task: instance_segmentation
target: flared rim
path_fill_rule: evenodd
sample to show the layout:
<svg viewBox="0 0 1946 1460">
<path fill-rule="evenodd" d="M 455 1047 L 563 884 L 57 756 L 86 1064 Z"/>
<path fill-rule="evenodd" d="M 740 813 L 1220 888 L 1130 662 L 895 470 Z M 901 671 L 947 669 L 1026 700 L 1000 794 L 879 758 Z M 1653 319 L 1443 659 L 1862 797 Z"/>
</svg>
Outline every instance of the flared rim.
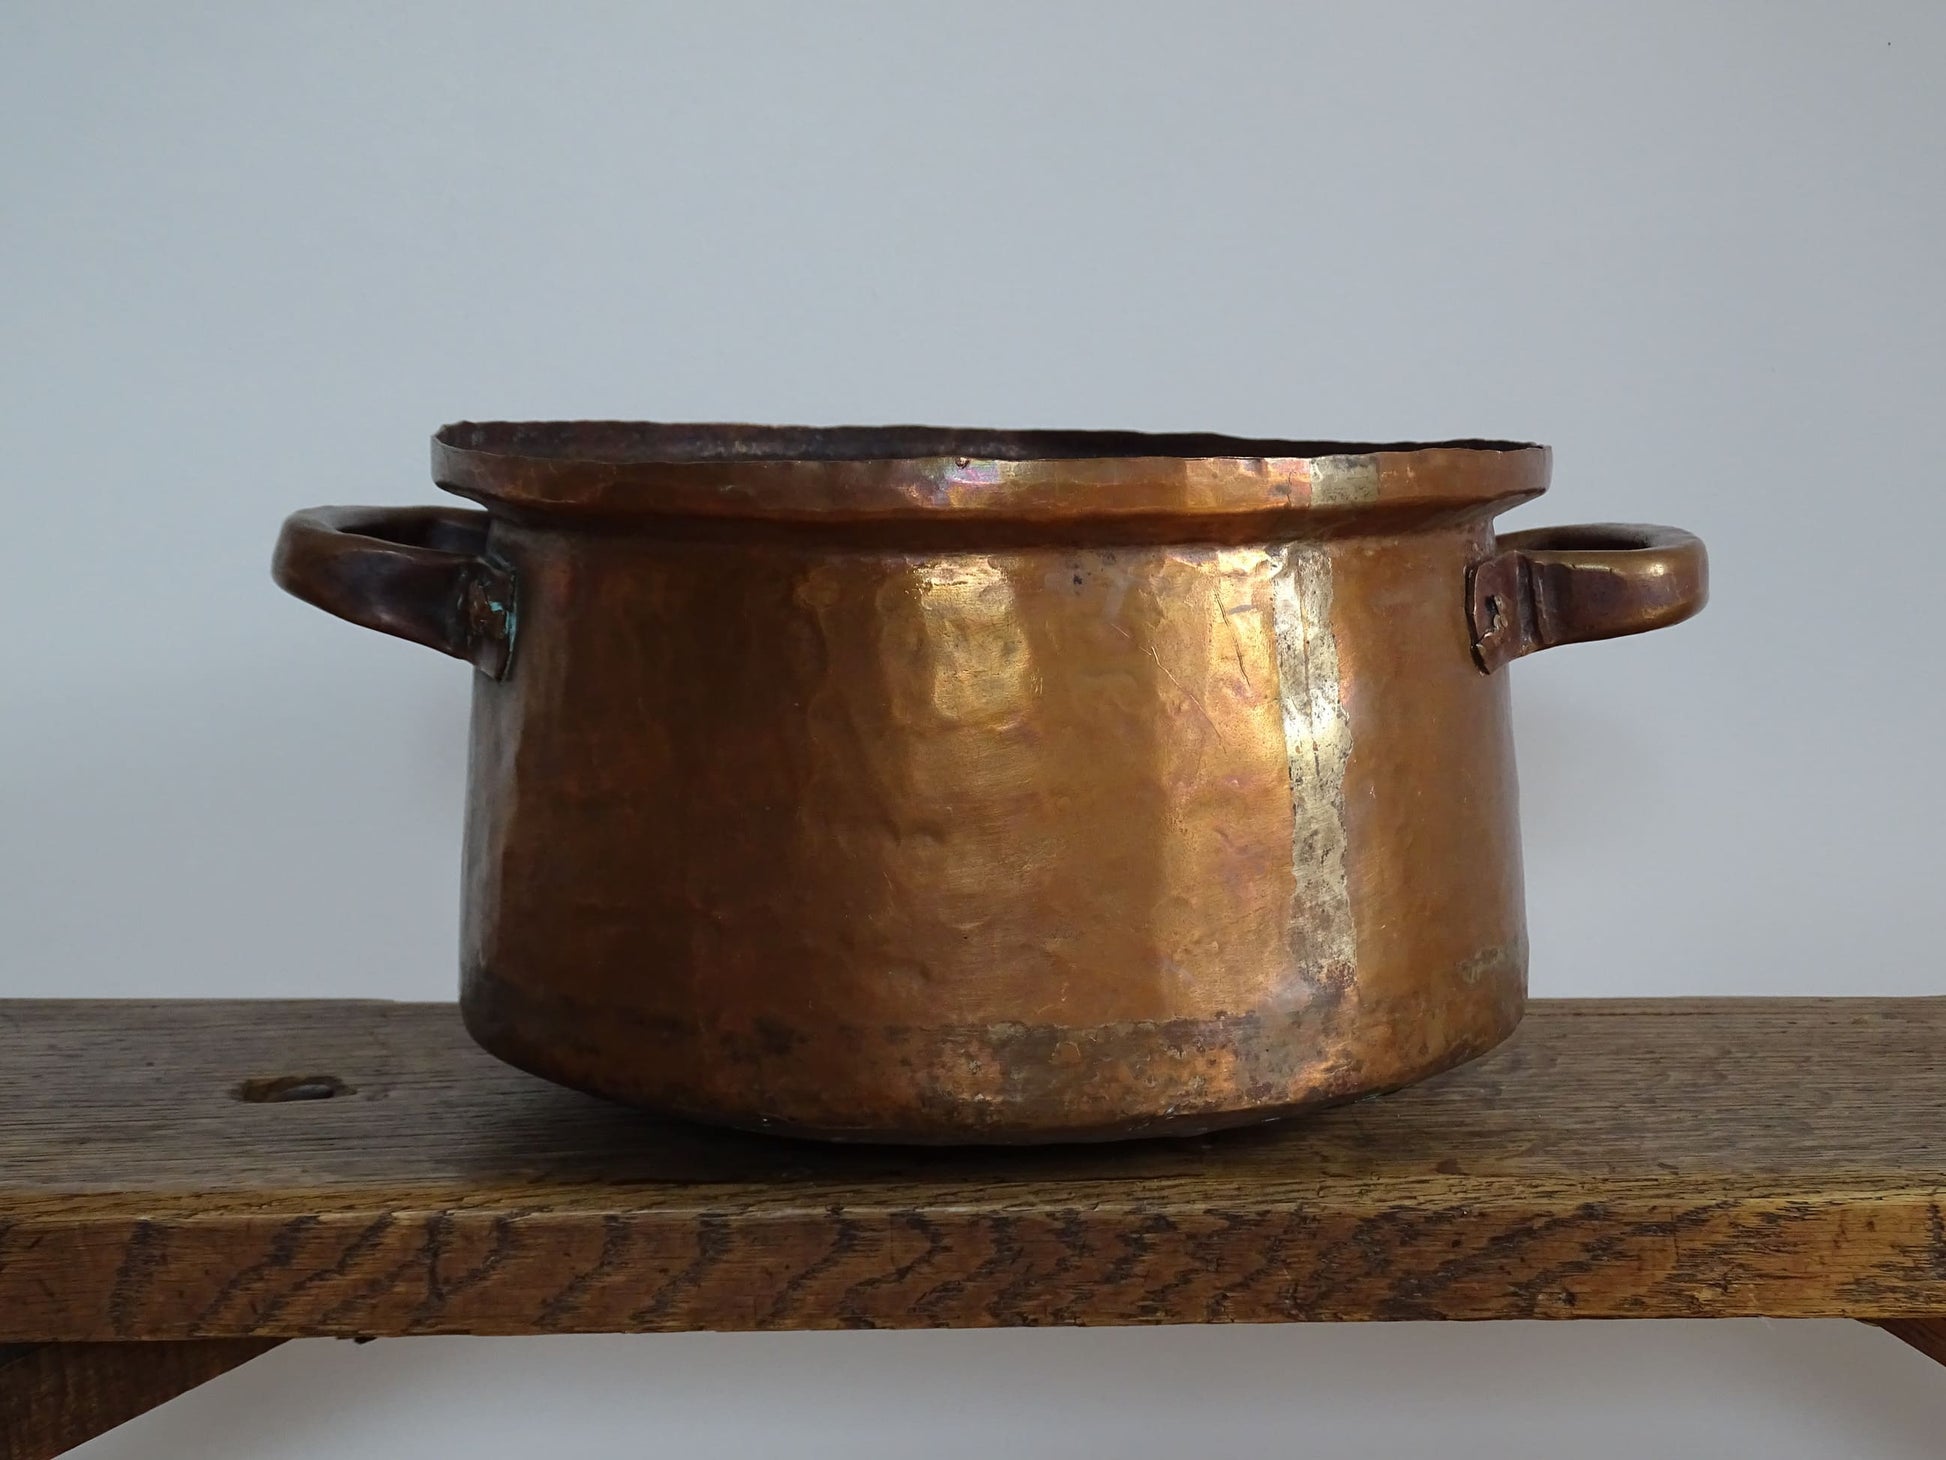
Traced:
<svg viewBox="0 0 1946 1460">
<path fill-rule="evenodd" d="M 1376 443 L 1233 437 L 1219 434 L 950 428 L 926 426 L 830 427 L 607 421 L 503 421 L 450 423 L 432 437 L 434 479 L 449 491 L 517 511 L 612 517 L 652 516 L 820 521 L 983 519 L 1039 522 L 1273 514 L 1387 505 L 1436 507 L 1520 501 L 1545 489 L 1549 452 L 1540 444 L 1485 439 Z"/>
</svg>

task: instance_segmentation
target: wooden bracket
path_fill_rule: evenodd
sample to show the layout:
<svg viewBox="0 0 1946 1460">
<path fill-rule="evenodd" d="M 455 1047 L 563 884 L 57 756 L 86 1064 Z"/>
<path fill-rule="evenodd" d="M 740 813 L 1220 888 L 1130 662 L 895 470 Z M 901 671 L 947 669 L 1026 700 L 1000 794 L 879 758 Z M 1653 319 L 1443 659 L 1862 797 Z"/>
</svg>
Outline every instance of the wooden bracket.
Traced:
<svg viewBox="0 0 1946 1460">
<path fill-rule="evenodd" d="M 1942 1365 L 1946 1365 L 1946 1317 L 1906 1317 L 1894 1319 L 1873 1320 L 1873 1325 L 1882 1329 Z"/>
<path fill-rule="evenodd" d="M 273 1338 L 23 1344 L 0 1346 L 0 1460 L 48 1460 L 244 1363 L 284 1341 Z"/>
</svg>

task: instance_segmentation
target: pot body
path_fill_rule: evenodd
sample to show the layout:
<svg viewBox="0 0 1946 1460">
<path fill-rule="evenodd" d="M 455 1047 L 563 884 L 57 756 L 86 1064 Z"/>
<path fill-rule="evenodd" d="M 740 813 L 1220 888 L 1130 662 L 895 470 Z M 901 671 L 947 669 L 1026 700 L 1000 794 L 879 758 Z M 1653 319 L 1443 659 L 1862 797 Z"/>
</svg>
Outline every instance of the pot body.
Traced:
<svg viewBox="0 0 1946 1460">
<path fill-rule="evenodd" d="M 614 512 L 613 489 L 584 474 L 578 499 L 449 446 L 441 481 L 489 501 L 493 519 L 457 603 L 498 635 L 475 682 L 465 856 L 462 1011 L 487 1050 L 549 1079 L 663 1111 L 755 1129 L 849 1139 L 1012 1142 L 1196 1132 L 1392 1089 L 1490 1049 L 1519 1021 L 1527 966 L 1507 674 L 1492 672 L 1494 635 L 1539 635 L 1531 566 L 1498 577 L 1492 515 L 1543 485 L 1545 453 L 1453 448 L 1454 464 L 1408 452 L 1387 496 L 1382 457 L 1287 458 L 1281 500 L 1198 516 L 1180 459 L 1117 460 L 1125 474 L 1154 474 L 1164 510 L 1113 518 L 940 508 L 938 482 L 975 465 L 961 456 L 874 462 L 911 509 L 844 496 L 846 463 L 814 463 L 850 511 L 777 513 Z M 1037 465 L 1070 502 L 1083 492 L 1093 460 Z M 1262 457 L 1218 468 L 1264 477 Z"/>
</svg>

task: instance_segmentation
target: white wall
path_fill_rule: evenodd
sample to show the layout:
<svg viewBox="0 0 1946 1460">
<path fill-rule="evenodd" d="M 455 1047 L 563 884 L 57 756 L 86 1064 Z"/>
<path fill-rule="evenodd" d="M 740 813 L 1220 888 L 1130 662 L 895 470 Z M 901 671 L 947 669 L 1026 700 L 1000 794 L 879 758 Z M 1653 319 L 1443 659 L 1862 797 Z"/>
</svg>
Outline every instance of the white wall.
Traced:
<svg viewBox="0 0 1946 1460">
<path fill-rule="evenodd" d="M 1515 523 L 1623 518 L 1687 525 L 1712 544 L 1717 602 L 1692 626 L 1522 663 L 1518 685 L 1537 993 L 1938 993 L 1944 940 L 1939 410 L 1946 397 L 1946 10 L 1935 4 L 694 4 L 684 6 L 10 4 L 0 11 L 0 994 L 447 996 L 452 979 L 466 670 L 277 596 L 265 568 L 278 517 L 313 502 L 427 500 L 425 436 L 453 417 L 631 416 L 1178 428 L 1350 437 L 1518 436 L 1556 445 L 1557 489 Z M 1862 1326 L 1730 1323 L 461 1341 L 294 1345 L 97 1444 L 90 1457 L 206 1457 L 1068 1454 L 1174 1457 L 1197 1449 L 1333 1455 L 1932 1455 L 1946 1421 L 1946 1374 Z"/>
</svg>

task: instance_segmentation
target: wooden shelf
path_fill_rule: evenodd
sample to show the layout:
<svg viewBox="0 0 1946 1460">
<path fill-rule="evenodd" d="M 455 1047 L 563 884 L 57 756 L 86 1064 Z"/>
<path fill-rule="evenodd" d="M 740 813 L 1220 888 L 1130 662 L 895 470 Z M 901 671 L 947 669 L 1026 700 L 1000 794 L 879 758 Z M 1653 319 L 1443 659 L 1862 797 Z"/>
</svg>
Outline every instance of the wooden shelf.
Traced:
<svg viewBox="0 0 1946 1460">
<path fill-rule="evenodd" d="M 1516 1039 L 1493 1055 L 1421 1086 L 1291 1123 L 1193 1140 L 1113 1146 L 971 1151 L 816 1147 L 662 1121 L 560 1090 L 500 1065 L 468 1043 L 452 1006 L 371 1002 L 3 1002 L 0 1018 L 0 1344 L 114 1344 L 330 1336 L 1310 1320 L 1763 1316 L 1879 1319 L 1921 1348 L 1946 1330 L 1946 999 L 1538 1001 Z M 293 1078 L 327 1099 L 245 1100 Z"/>
</svg>

